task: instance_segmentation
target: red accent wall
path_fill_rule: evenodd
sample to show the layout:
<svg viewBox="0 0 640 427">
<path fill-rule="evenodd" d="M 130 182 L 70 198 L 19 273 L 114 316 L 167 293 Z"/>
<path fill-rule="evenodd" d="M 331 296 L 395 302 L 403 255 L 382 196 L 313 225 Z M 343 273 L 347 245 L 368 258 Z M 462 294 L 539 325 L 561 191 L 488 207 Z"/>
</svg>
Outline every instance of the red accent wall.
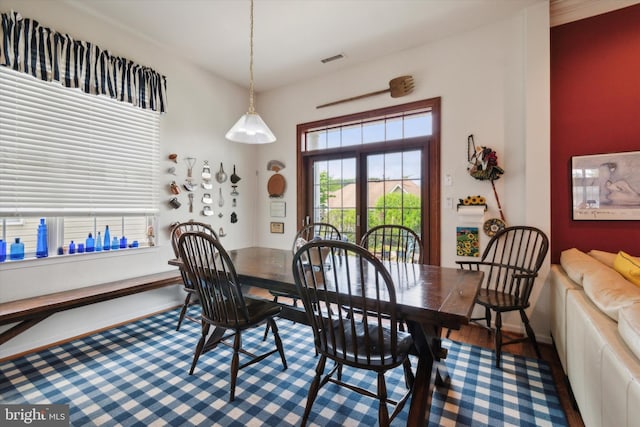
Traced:
<svg viewBox="0 0 640 427">
<path fill-rule="evenodd" d="M 613 252 L 621 250 L 640 256 L 640 221 L 572 221 L 570 172 L 571 156 L 640 150 L 640 4 L 619 10 L 551 28 L 551 145 L 550 149 L 551 189 L 551 261 L 557 263 L 563 250 L 574 247 L 584 251 L 598 249 Z"/>
</svg>

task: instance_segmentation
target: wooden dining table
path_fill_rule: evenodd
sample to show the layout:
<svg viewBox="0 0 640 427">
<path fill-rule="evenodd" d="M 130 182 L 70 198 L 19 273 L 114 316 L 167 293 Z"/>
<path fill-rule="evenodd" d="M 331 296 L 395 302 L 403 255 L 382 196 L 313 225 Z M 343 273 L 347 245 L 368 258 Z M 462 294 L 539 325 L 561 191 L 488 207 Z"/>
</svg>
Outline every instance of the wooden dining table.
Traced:
<svg viewBox="0 0 640 427">
<path fill-rule="evenodd" d="M 483 278 L 483 272 L 465 270 L 420 264 L 411 264 L 388 262 L 384 264 L 389 271 L 394 282 L 396 294 L 396 308 L 398 315 L 404 319 L 416 345 L 418 360 L 407 422 L 408 426 L 425 426 L 428 420 L 434 387 L 448 387 L 449 378 L 444 360 L 448 354 L 441 344 L 442 328 L 457 329 L 469 322 L 477 293 Z M 297 293 L 292 267 L 293 253 L 289 250 L 260 247 L 249 247 L 228 251 L 239 278 L 244 285 L 293 294 Z M 280 316 L 302 323 L 308 322 L 303 309 L 284 305 Z M 181 260 L 171 260 L 169 264 L 180 266 Z"/>
</svg>

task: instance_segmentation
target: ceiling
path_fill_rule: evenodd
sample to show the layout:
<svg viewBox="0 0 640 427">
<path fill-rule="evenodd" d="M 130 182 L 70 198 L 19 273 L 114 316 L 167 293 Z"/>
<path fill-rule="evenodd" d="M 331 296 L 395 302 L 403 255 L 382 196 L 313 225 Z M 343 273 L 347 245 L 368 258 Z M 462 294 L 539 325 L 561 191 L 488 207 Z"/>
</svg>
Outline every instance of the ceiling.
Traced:
<svg viewBox="0 0 640 427">
<path fill-rule="evenodd" d="M 467 31 L 502 19 L 526 7 L 547 0 L 254 0 L 254 78 L 256 91 L 264 91 L 331 73 L 344 68 L 428 43 L 455 33 Z M 246 87 L 249 81 L 249 0 L 62 0 L 74 7 L 85 11 L 185 58 L 225 79 Z M 321 60 L 339 54 L 345 55 L 343 59 L 323 64 Z M 566 0 L 551 0 L 560 3 Z"/>
</svg>

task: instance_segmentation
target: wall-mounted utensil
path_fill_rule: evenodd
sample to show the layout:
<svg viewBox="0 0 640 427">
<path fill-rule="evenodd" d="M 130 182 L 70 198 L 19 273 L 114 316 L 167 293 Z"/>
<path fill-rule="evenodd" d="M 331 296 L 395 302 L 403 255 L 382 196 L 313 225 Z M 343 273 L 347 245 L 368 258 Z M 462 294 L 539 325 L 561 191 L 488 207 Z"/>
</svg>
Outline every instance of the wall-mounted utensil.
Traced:
<svg viewBox="0 0 640 427">
<path fill-rule="evenodd" d="M 238 196 L 239 194 L 237 190 L 237 185 L 233 185 L 231 186 L 232 188 L 232 192 L 230 194 L 233 196 Z"/>
<path fill-rule="evenodd" d="M 210 168 L 208 164 L 208 160 L 205 160 L 201 176 L 202 176 L 203 179 L 207 180 L 211 179 L 211 173 Z"/>
<path fill-rule="evenodd" d="M 231 183 L 233 184 L 237 184 L 241 179 L 236 173 L 236 168 L 234 164 L 233 169 L 233 173 L 230 178 Z"/>
<path fill-rule="evenodd" d="M 213 215 L 213 211 L 210 206 L 207 205 L 203 207 L 203 209 L 202 214 L 205 216 L 211 216 Z"/>
<path fill-rule="evenodd" d="M 213 185 L 210 180 L 203 180 L 203 182 L 201 184 L 203 189 L 211 190 L 213 187 Z"/>
<path fill-rule="evenodd" d="M 210 193 L 205 193 L 204 195 L 203 193 L 202 202 L 205 204 L 210 204 L 214 201 L 213 200 Z"/>
<path fill-rule="evenodd" d="M 392 98 L 402 97 L 411 93 L 414 88 L 414 81 L 412 76 L 409 75 L 397 77 L 389 81 L 389 88 L 372 92 L 365 94 L 344 99 L 320 105 L 315 108 L 322 108 L 342 103 L 360 99 L 385 93 L 390 92 Z"/>
<path fill-rule="evenodd" d="M 237 214 L 234 212 L 233 211 L 230 218 L 230 222 L 233 223 L 237 223 L 238 219 L 237 218 Z"/>
<path fill-rule="evenodd" d="M 188 195 L 189 203 L 189 212 L 192 213 L 193 211 L 193 205 L 194 195 L 193 193 L 189 193 Z"/>
<path fill-rule="evenodd" d="M 227 175 L 224 171 L 222 162 L 221 164 L 220 162 L 220 168 L 218 172 L 216 174 L 216 179 L 218 183 L 224 183 L 227 179 Z"/>
<path fill-rule="evenodd" d="M 187 180 L 191 180 L 192 176 L 192 171 L 196 161 L 196 158 L 192 157 L 188 157 L 186 158 L 185 159 L 185 163 L 186 161 L 188 167 L 187 174 Z"/>
<path fill-rule="evenodd" d="M 170 192 L 175 195 L 181 194 L 180 193 L 180 189 L 178 185 L 177 185 L 175 181 L 172 181 L 170 185 Z"/>
<path fill-rule="evenodd" d="M 178 199 L 174 197 L 169 200 L 169 204 L 172 208 L 176 209 L 180 208 L 181 204 L 178 200 Z"/>
<path fill-rule="evenodd" d="M 191 181 L 187 180 L 183 185 L 183 186 L 187 191 L 192 192 L 197 188 L 197 184 L 192 183 Z"/>
<path fill-rule="evenodd" d="M 222 190 L 223 189 L 219 188 L 219 199 L 218 203 L 219 207 L 223 207 L 224 205 L 224 200 L 222 194 Z"/>
</svg>

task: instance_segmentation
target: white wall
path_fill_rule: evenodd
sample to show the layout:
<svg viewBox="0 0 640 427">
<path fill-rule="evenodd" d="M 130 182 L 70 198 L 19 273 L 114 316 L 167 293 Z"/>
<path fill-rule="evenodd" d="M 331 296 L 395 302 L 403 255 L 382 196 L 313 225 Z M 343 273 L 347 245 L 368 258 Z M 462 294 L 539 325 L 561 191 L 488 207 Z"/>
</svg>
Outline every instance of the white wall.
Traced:
<svg viewBox="0 0 640 427">
<path fill-rule="evenodd" d="M 542 2 L 504 21 L 360 65 L 323 77 L 260 94 L 258 110 L 279 139 L 275 144 L 260 148 L 259 187 L 262 192 L 272 172 L 266 170 L 266 162 L 271 159 L 283 161 L 287 166 L 281 172 L 287 180 L 288 188 L 283 199 L 287 204 L 284 235 L 270 234 L 269 221 L 279 220 L 269 217 L 269 199 L 262 198 L 257 217 L 258 231 L 257 244 L 288 249 L 297 229 L 295 213 L 296 173 L 296 124 L 435 97 L 442 97 L 441 150 L 442 266 L 454 267 L 458 258 L 455 253 L 455 232 L 460 223 L 454 210 L 446 207 L 446 198 L 452 198 L 455 206 L 459 198 L 479 194 L 487 198 L 490 207 L 486 217 L 500 217 L 490 183 L 473 179 L 467 172 L 467 136 L 473 133 L 477 145 L 488 145 L 497 151 L 499 163 L 507 172 L 495 183 L 508 224 L 525 224 L 536 225 L 548 233 L 550 228 L 548 187 L 549 164 L 549 30 L 548 4 Z M 406 97 L 393 99 L 386 94 L 316 110 L 316 105 L 384 88 L 392 77 L 411 74 L 415 81 L 415 91 Z M 546 314 L 548 306 L 548 294 L 539 292 L 549 267 L 545 266 L 543 277 L 539 281 L 532 301 L 535 306 L 534 325 L 541 341 L 549 341 L 548 323 Z M 519 317 L 505 317 L 505 328 L 520 329 Z M 445 175 L 452 175 L 453 186 L 445 186 Z M 482 245 L 490 239 L 481 232 Z"/>
<path fill-rule="evenodd" d="M 313 80 L 258 95 L 256 107 L 278 138 L 277 143 L 256 148 L 224 141 L 224 133 L 246 109 L 246 90 L 183 62 L 175 54 L 71 8 L 63 2 L 0 0 L 0 11 L 16 10 L 48 27 L 94 43 L 110 51 L 153 68 L 168 77 L 168 111 L 161 122 L 161 183 L 166 186 L 172 178 L 164 172 L 171 164 L 165 160 L 170 152 L 199 159 L 195 170 L 198 175 L 206 158 L 214 171 L 222 160 L 228 174 L 234 162 L 241 177 L 237 210 L 239 223 L 229 224 L 230 205 L 228 196 L 224 219 L 209 217 L 216 228 L 222 225 L 228 234 L 224 244 L 231 249 L 255 244 L 288 249 L 295 232 L 296 124 L 431 97 L 442 97 L 442 174 L 453 176 L 453 187 L 442 186 L 442 266 L 455 266 L 455 227 L 459 224 L 454 210 L 445 208 L 445 198 L 459 199 L 472 194 L 486 195 L 490 205 L 490 218 L 498 215 L 490 184 L 472 179 L 467 172 L 466 137 L 473 132 L 477 144 L 495 148 L 506 173 L 496 184 L 509 224 L 534 224 L 549 232 L 548 161 L 549 137 L 549 23 L 547 3 L 538 4 L 504 21 Z M 76 257 L 73 262 L 63 258 L 0 264 L 0 302 L 170 269 L 166 262 L 172 255 L 168 240 L 168 225 L 175 221 L 204 217 L 186 211 L 186 196 L 182 194 L 183 209 L 170 211 L 165 202 L 171 197 L 163 186 L 158 246 L 131 256 L 100 254 Z M 28 332 L 0 346 L 0 358 L 181 303 L 183 293 L 177 286 L 54 315 Z M 268 160 L 282 160 L 287 166 L 281 172 L 287 180 L 285 234 L 270 234 L 268 222 L 283 220 L 270 217 L 266 185 L 272 172 L 265 170 Z M 396 100 L 384 95 L 320 110 L 315 105 L 385 87 L 392 77 L 413 74 L 417 86 L 413 94 Z M 548 294 L 538 291 L 534 297 L 534 325 L 541 341 L 548 341 Z M 180 177 L 186 176 L 186 167 L 183 161 L 178 165 Z M 481 232 L 483 243 L 489 240 Z"/>
<path fill-rule="evenodd" d="M 173 256 L 169 241 L 169 223 L 194 218 L 212 223 L 216 229 L 222 226 L 227 234 L 224 241 L 228 248 L 250 246 L 254 241 L 254 218 L 252 206 L 256 190 L 256 158 L 250 155 L 251 147 L 226 141 L 223 134 L 246 110 L 247 90 L 230 83 L 187 63 L 173 53 L 133 35 L 124 29 L 108 24 L 74 9 L 59 1 L 35 0 L 0 0 L 0 12 L 19 11 L 23 16 L 37 20 L 43 25 L 81 40 L 91 41 L 114 54 L 151 67 L 167 77 L 168 93 L 168 111 L 161 119 L 161 202 L 158 232 L 158 246 L 151 249 L 140 249 L 133 255 L 110 253 L 0 263 L 0 301 L 6 301 L 129 277 L 172 269 L 166 262 Z M 0 346 L 0 358 L 139 316 L 180 304 L 184 297 L 183 290 L 176 286 L 57 314 L 25 333 Z M 223 186 L 224 218 L 199 216 L 202 205 L 199 201 L 193 214 L 188 213 L 186 191 L 180 195 L 182 209 L 171 210 L 166 203 L 170 197 L 168 186 L 172 178 L 165 170 L 172 165 L 167 159 L 169 153 L 179 154 L 178 183 L 182 184 L 186 175 L 185 157 L 190 156 L 198 158 L 194 173 L 199 178 L 204 159 L 208 160 L 214 173 L 223 161 L 225 170 L 230 175 L 234 163 L 241 178 L 237 203 L 238 223 L 232 225 L 229 220 L 232 211 L 229 180 Z M 201 199 L 203 191 L 198 190 L 196 200 Z M 214 196 L 217 203 L 218 188 L 216 184 Z"/>
</svg>

